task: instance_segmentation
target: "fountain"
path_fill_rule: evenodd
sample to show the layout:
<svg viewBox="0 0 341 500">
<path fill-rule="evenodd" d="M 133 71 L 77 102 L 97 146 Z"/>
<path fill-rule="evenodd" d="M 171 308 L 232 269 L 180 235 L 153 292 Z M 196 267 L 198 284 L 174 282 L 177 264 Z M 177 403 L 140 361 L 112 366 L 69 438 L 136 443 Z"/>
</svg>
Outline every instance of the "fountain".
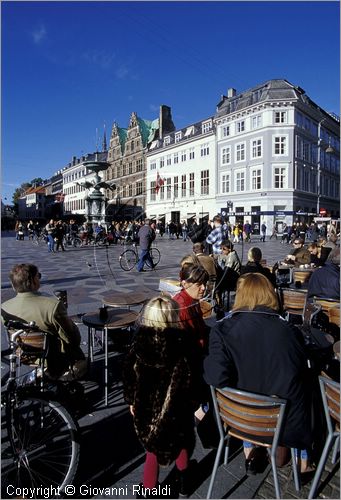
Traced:
<svg viewBox="0 0 341 500">
<path fill-rule="evenodd" d="M 91 224 L 105 223 L 105 218 L 107 202 L 107 199 L 104 194 L 100 190 L 101 188 L 115 190 L 117 186 L 111 185 L 101 179 L 99 175 L 99 171 L 105 171 L 110 165 L 110 163 L 103 161 L 97 161 L 98 157 L 96 153 L 95 160 L 86 161 L 82 164 L 95 174 L 95 179 L 92 181 L 86 181 L 78 183 L 79 185 L 83 186 L 87 189 L 93 188 L 92 192 L 86 197 L 86 212 L 87 222 Z"/>
</svg>

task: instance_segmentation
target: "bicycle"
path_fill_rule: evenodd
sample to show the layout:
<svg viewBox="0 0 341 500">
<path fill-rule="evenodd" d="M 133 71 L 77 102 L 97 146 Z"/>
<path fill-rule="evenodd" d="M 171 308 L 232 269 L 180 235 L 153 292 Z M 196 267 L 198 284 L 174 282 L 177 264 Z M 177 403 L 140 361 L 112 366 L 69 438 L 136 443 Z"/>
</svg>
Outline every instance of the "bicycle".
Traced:
<svg viewBox="0 0 341 500">
<path fill-rule="evenodd" d="M 63 242 L 64 246 L 72 246 L 76 248 L 78 248 L 82 246 L 82 239 L 75 235 L 66 234 L 63 239 Z"/>
<path fill-rule="evenodd" d="M 16 496 L 15 489 L 30 488 L 31 498 L 57 498 L 62 496 L 65 487 L 73 481 L 77 470 L 80 450 L 78 424 L 57 399 L 51 399 L 51 392 L 45 390 L 43 381 L 44 365 L 47 349 L 48 334 L 36 328 L 34 322 L 28 323 L 9 320 L 4 323 L 9 333 L 9 349 L 2 351 L 2 361 L 9 357 L 9 372 L 2 377 L 1 418 L 1 432 L 2 436 L 1 453 L 2 498 L 8 498 L 8 494 Z M 22 354 L 28 358 L 39 357 L 40 365 L 34 372 L 34 385 L 24 385 L 27 378 L 20 375 L 20 366 L 25 363 L 21 361 Z M 40 382 L 37 376 L 39 369 L 41 373 Z M 16 330 L 12 334 L 9 330 Z"/>
<path fill-rule="evenodd" d="M 38 234 L 35 233 L 32 238 L 32 242 L 37 245 L 40 245 L 42 243 L 47 243 L 46 235 L 42 233 L 38 235 Z"/>
<path fill-rule="evenodd" d="M 131 247 L 126 250 L 120 254 L 119 259 L 120 267 L 125 271 L 129 271 L 133 269 L 136 265 L 139 259 L 139 257 L 136 243 L 132 243 Z M 157 266 L 160 260 L 160 251 L 155 247 L 151 247 L 149 251 L 151 258 L 153 262 L 153 269 Z M 146 260 L 146 266 L 151 267 L 149 263 Z"/>
</svg>

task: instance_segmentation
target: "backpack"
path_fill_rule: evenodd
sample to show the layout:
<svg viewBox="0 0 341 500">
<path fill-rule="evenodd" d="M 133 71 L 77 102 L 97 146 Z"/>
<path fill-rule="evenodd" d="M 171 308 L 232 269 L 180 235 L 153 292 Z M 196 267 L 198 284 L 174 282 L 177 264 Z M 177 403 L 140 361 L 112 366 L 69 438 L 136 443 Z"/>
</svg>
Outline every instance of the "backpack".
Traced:
<svg viewBox="0 0 341 500">
<path fill-rule="evenodd" d="M 194 243 L 195 243 L 204 241 L 206 238 L 206 229 L 203 224 L 200 224 L 199 226 L 189 232 L 188 235 L 193 244 Z"/>
</svg>

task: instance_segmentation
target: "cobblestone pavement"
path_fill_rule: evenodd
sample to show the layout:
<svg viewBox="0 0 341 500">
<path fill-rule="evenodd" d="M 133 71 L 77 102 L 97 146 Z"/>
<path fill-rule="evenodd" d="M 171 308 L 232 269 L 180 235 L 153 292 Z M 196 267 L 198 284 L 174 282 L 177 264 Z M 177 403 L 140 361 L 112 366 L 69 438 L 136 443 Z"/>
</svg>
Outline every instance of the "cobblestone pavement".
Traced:
<svg viewBox="0 0 341 500">
<path fill-rule="evenodd" d="M 77 492 L 73 498 L 135 498 L 133 486 L 140 483 L 143 466 L 144 453 L 136 437 L 127 407 L 122 398 L 121 367 L 125 349 L 125 339 L 121 336 L 110 339 L 109 377 L 110 381 L 108 408 L 103 407 L 103 353 L 97 346 L 94 361 L 83 385 L 85 393 L 84 400 L 75 402 L 73 410 L 77 417 L 82 431 L 81 455 L 77 483 Z M 156 243 L 161 253 L 161 261 L 155 271 L 148 271 L 142 274 L 135 271 L 125 272 L 120 269 L 118 257 L 124 248 L 119 245 L 106 248 L 97 247 L 69 248 L 64 252 L 48 254 L 46 245 L 37 246 L 26 240 L 16 241 L 13 233 L 2 233 L 2 302 L 14 296 L 8 277 L 9 271 L 16 262 L 31 262 L 38 266 L 42 274 L 42 291 L 51 294 L 58 289 L 68 290 L 69 313 L 80 323 L 78 316 L 86 312 L 95 311 L 100 307 L 103 294 L 110 290 L 129 292 L 143 289 L 150 295 L 157 294 L 160 277 L 177 277 L 180 259 L 191 251 L 191 242 L 158 238 Z M 245 475 L 243 455 L 238 447 L 234 452 L 230 464 L 219 467 L 213 498 L 276 498 L 269 466 L 262 474 L 249 477 Z M 192 479 L 193 484 L 191 498 L 206 498 L 209 479 L 215 456 L 215 450 L 203 448 L 197 438 L 191 461 Z M 339 463 L 336 468 L 329 463 L 323 481 L 320 498 L 340 498 Z M 252 245 L 260 247 L 268 264 L 272 264 L 286 255 L 289 248 L 278 240 L 262 243 L 254 239 Z M 310 482 L 299 493 L 295 492 L 289 466 L 279 470 L 283 498 L 307 498 Z M 174 482 L 173 468 L 161 468 L 160 482 L 163 486 Z M 236 244 L 236 248 L 245 263 L 249 245 Z M 84 350 L 87 354 L 87 332 L 85 327 L 79 323 Z"/>
</svg>

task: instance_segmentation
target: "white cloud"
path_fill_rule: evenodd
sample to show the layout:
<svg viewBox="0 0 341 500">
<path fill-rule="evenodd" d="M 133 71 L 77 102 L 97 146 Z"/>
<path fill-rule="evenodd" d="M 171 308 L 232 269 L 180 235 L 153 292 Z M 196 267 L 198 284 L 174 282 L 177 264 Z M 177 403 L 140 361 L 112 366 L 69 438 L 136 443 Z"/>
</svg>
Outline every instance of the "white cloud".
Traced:
<svg viewBox="0 0 341 500">
<path fill-rule="evenodd" d="M 33 31 L 31 33 L 33 40 L 35 44 L 39 44 L 47 35 L 47 33 L 46 29 L 44 25 L 41 25 Z"/>
<path fill-rule="evenodd" d="M 129 72 L 128 68 L 124 65 L 121 65 L 115 72 L 116 77 L 119 79 L 124 79 L 128 76 Z"/>
<path fill-rule="evenodd" d="M 92 64 L 99 66 L 103 69 L 106 69 L 110 68 L 115 58 L 115 54 L 111 54 L 104 51 L 92 50 L 91 50 L 82 54 L 82 59 L 83 59 L 89 63 Z"/>
</svg>

